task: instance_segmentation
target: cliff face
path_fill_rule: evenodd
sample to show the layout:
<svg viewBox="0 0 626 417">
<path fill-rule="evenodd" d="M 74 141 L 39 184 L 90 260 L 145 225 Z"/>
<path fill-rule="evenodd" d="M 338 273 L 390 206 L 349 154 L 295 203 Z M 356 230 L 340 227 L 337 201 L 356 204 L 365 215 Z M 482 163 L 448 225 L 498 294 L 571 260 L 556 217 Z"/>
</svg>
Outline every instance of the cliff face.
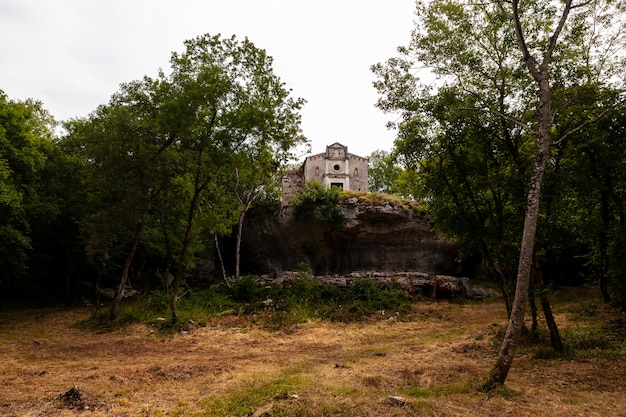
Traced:
<svg viewBox="0 0 626 417">
<path fill-rule="evenodd" d="M 279 274 L 284 271 L 298 270 L 301 262 L 311 267 L 315 275 L 348 274 L 357 271 L 380 271 L 389 272 L 416 271 L 432 274 L 453 275 L 457 273 L 455 259 L 459 250 L 455 244 L 433 234 L 428 216 L 415 206 L 388 202 L 375 204 L 366 202 L 355 197 L 341 203 L 343 214 L 347 221 L 344 226 L 334 230 L 314 219 L 296 219 L 292 208 L 286 207 L 271 216 L 251 216 L 246 224 L 241 251 L 246 263 L 243 267 L 250 272 L 269 274 Z"/>
</svg>

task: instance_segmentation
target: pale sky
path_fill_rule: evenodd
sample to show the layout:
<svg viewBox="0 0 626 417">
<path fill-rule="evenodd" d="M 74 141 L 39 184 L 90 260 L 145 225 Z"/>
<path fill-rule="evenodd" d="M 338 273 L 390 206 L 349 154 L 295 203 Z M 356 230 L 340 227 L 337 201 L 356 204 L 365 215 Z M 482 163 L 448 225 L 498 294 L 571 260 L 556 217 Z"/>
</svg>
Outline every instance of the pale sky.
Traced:
<svg viewBox="0 0 626 417">
<path fill-rule="evenodd" d="M 0 88 L 13 100 L 31 98 L 41 101 L 58 121 L 86 116 L 99 105 L 107 103 L 122 83 L 140 79 L 145 75 L 155 77 L 160 67 L 168 74 L 171 51 L 183 52 L 183 41 L 208 33 L 229 37 L 234 34 L 242 40 L 246 37 L 274 58 L 274 71 L 293 92 L 293 97 L 301 97 L 308 101 L 302 112 L 302 131 L 311 141 L 313 153 L 324 152 L 326 145 L 338 142 L 347 146 L 350 153 L 366 157 L 374 150 L 392 148 L 395 133 L 386 128 L 387 121 L 396 119 L 396 115 L 386 115 L 376 108 L 377 93 L 371 84 L 375 79 L 369 67 L 396 55 L 396 47 L 408 44 L 414 20 L 415 0 L 200 0 L 0 0 Z"/>
</svg>

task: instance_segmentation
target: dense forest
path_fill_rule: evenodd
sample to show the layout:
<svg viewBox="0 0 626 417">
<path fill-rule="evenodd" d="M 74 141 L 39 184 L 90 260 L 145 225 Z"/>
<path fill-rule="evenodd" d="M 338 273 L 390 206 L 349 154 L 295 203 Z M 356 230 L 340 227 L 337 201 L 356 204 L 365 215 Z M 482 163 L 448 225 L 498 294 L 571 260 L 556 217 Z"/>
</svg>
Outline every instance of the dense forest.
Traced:
<svg viewBox="0 0 626 417">
<path fill-rule="evenodd" d="M 0 95 L 0 230 L 1 236 L 0 275 L 2 304 L 17 301 L 33 303 L 74 303 L 93 297 L 96 288 L 115 288 L 114 305 L 119 303 L 130 283 L 147 288 L 159 288 L 163 282 L 175 293 L 205 259 L 212 259 L 220 237 L 240 234 L 245 215 L 253 205 L 274 204 L 279 197 L 280 174 L 298 146 L 307 144 L 300 130 L 299 110 L 304 101 L 292 98 L 280 79 L 273 73 L 271 57 L 248 41 L 205 35 L 187 42 L 185 53 L 171 55 L 172 73 L 130 82 L 88 116 L 64 122 L 64 134 L 58 135 L 54 119 L 37 100 L 14 101 L 4 94 Z"/>
</svg>

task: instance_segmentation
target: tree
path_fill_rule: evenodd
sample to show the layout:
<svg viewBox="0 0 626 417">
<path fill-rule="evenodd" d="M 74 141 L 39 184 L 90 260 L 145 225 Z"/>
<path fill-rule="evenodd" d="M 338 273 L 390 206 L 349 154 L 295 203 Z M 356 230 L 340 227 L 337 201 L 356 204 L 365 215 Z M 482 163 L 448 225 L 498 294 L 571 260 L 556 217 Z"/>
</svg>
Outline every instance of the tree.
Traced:
<svg viewBox="0 0 626 417">
<path fill-rule="evenodd" d="M 253 153 L 247 151 L 240 155 L 235 165 L 234 180 L 234 186 L 232 190 L 238 203 L 238 216 L 236 228 L 235 247 L 235 268 L 234 281 L 240 280 L 240 266 L 241 260 L 240 251 L 243 234 L 244 221 L 248 212 L 250 211 L 254 203 L 263 196 L 267 196 L 272 194 L 276 195 L 277 187 L 279 183 L 280 165 L 278 161 L 274 159 L 271 149 L 259 149 Z"/>
<path fill-rule="evenodd" d="M 402 174 L 402 168 L 395 163 L 395 158 L 390 152 L 382 150 L 378 150 L 373 152 L 368 158 L 368 188 L 369 192 L 376 192 L 390 194 L 400 194 L 399 185 L 399 179 Z"/>
<path fill-rule="evenodd" d="M 501 112 L 520 118 L 530 110 L 522 99 L 511 101 L 512 96 L 523 98 L 528 94 L 529 80 L 518 76 L 521 65 L 510 57 L 514 50 L 514 44 L 506 33 L 503 18 L 483 19 L 453 2 L 434 2 L 419 11 L 424 28 L 416 32 L 409 47 L 399 49 L 403 56 L 389 60 L 386 66 L 378 65 L 373 68 L 380 78 L 376 85 L 383 95 L 377 106 L 386 111 L 402 111 L 395 148 L 398 159 L 412 176 L 407 179 L 417 184 L 412 187 L 416 195 L 428 203 L 437 228 L 458 238 L 464 243 L 466 255 L 478 250 L 491 274 L 499 285 L 509 312 L 512 304 L 514 277 L 513 265 L 516 260 L 518 227 L 514 227 L 523 214 L 519 201 L 524 198 L 524 191 L 520 184 L 528 179 L 529 137 L 512 122 L 499 116 Z M 422 84 L 415 74 L 415 62 L 425 62 L 441 81 L 437 89 Z"/>
<path fill-rule="evenodd" d="M 141 245 L 148 252 L 162 256 L 166 277 L 173 270 L 171 309 L 173 322 L 178 320 L 177 305 L 180 287 L 189 271 L 214 243 L 203 236 L 230 234 L 233 225 L 243 218 L 255 199 L 270 187 L 267 177 L 272 179 L 295 145 L 306 142 L 300 131 L 299 111 L 304 101 L 290 97 L 290 92 L 273 72 L 271 57 L 247 40 L 240 42 L 233 38 L 205 35 L 186 42 L 184 53 L 172 53 L 170 75 L 161 71 L 156 79 L 148 78 L 124 84 L 107 105 L 102 105 L 86 119 L 70 121 L 64 146 L 84 161 L 86 177 L 91 192 L 93 209 L 83 222 L 88 235 L 88 252 L 97 263 L 120 264 L 121 274 L 111 312 L 113 318 L 121 300 L 135 256 Z"/>
<path fill-rule="evenodd" d="M 553 59 L 560 38 L 571 13 L 575 13 L 577 9 L 583 9 L 578 15 L 572 16 L 573 23 L 570 27 L 570 33 L 576 36 L 578 31 L 584 31 L 586 23 L 579 23 L 587 18 L 584 12 L 586 6 L 592 5 L 596 2 L 576 2 L 572 0 L 565 0 L 561 6 L 561 10 L 549 3 L 541 6 L 554 6 L 542 25 L 544 33 L 533 35 L 530 29 L 533 15 L 528 19 L 528 13 L 532 13 L 534 9 L 525 10 L 519 0 L 512 0 L 510 7 L 502 1 L 497 2 L 501 12 L 512 24 L 519 49 L 526 67 L 537 87 L 538 103 L 538 114 L 533 124 L 524 125 L 525 130 L 532 132 L 537 142 L 536 156 L 529 187 L 517 278 L 517 283 L 512 311 L 498 359 L 485 385 L 485 389 L 491 389 L 499 384 L 504 384 L 509 371 L 522 330 L 534 255 L 534 246 L 539 213 L 539 205 L 542 185 L 551 143 L 561 143 L 577 131 L 605 116 L 612 108 L 589 109 L 587 120 L 555 135 L 553 133 L 554 124 L 552 102 Z M 598 101 L 597 105 L 604 104 Z"/>
<path fill-rule="evenodd" d="M 241 155 L 249 155 L 257 167 L 262 165 L 268 151 L 285 152 L 294 146 L 305 141 L 300 132 L 300 118 L 298 112 L 304 101 L 290 97 L 290 92 L 273 72 L 272 58 L 247 39 L 240 42 L 234 37 L 223 39 L 219 36 L 204 35 L 185 43 L 186 49 L 182 54 L 172 53 L 172 72 L 170 76 L 161 75 L 160 79 L 167 88 L 164 110 L 169 117 L 166 122 L 166 129 L 176 140 L 176 146 L 181 155 L 179 175 L 184 176 L 190 186 L 186 226 L 174 280 L 171 307 L 173 321 L 177 322 L 177 303 L 180 285 L 186 270 L 186 260 L 193 237 L 193 229 L 203 204 L 213 208 L 229 203 L 228 190 L 232 190 L 232 183 L 227 182 Z M 238 213 L 245 213 L 255 191 L 245 197 L 239 196 L 244 203 Z M 229 216 L 213 216 L 213 218 L 225 218 L 229 221 Z M 214 223 L 212 235 L 220 225 Z M 248 191 L 257 189 L 253 185 Z"/>
<path fill-rule="evenodd" d="M 83 236 L 80 229 L 80 224 L 86 212 L 88 198 L 83 185 L 83 166 L 80 160 L 71 157 L 62 149 L 56 137 L 53 142 L 53 148 L 47 157 L 46 164 L 40 175 L 41 179 L 38 188 L 40 199 L 38 214 L 30 220 L 32 252 L 29 257 L 28 280 L 47 301 L 74 303 L 88 296 L 81 286 L 81 275 L 85 273 L 89 267 L 86 262 Z M 45 210 L 40 209 L 47 206 Z"/>
<path fill-rule="evenodd" d="M 430 125 L 441 123 L 440 131 L 430 137 L 416 135 L 396 142 L 397 151 L 409 171 L 414 173 L 416 196 L 426 201 L 436 228 L 441 232 L 455 237 L 463 246 L 463 256 L 470 259 L 478 252 L 489 275 L 498 284 L 509 314 L 512 306 L 514 282 L 514 268 L 519 248 L 517 240 L 521 233 L 520 219 L 523 215 L 523 189 L 520 185 L 527 180 L 526 168 L 529 158 L 523 147 L 528 147 L 528 140 L 518 132 L 504 130 L 497 117 L 471 110 L 476 103 L 472 98 L 456 90 L 441 88 L 439 93 L 423 102 L 425 122 Z"/>
<path fill-rule="evenodd" d="M 168 189 L 172 176 L 170 148 L 173 142 L 172 138 L 159 130 L 157 113 L 158 105 L 158 83 L 147 77 L 142 80 L 123 85 L 120 92 L 114 94 L 107 105 L 102 105 L 87 118 L 74 120 L 65 125 L 69 133 L 64 141 L 64 146 L 85 162 L 85 185 L 90 190 L 92 211 L 86 214 L 83 225 L 87 235 L 87 254 L 98 264 L 122 262 L 121 275 L 111 307 L 111 318 L 115 317 L 121 301 L 125 294 L 130 269 L 147 223 L 149 211 L 157 196 Z"/>
<path fill-rule="evenodd" d="M 386 67 L 379 65 L 374 67 L 380 78 L 377 87 L 384 96 L 378 103 L 383 110 L 403 110 L 400 135 L 421 135 L 427 139 L 448 133 L 449 125 L 439 123 L 426 127 L 420 117 L 433 89 L 421 85 L 416 79 L 414 65 L 419 62 L 429 68 L 439 81 L 439 89 L 466 97 L 467 110 L 498 117 L 502 126 L 501 138 L 506 142 L 515 137 L 535 140 L 529 149 L 534 161 L 530 168 L 519 167 L 529 178 L 514 295 L 509 322 L 499 357 L 484 387 L 490 389 L 505 382 L 521 333 L 528 295 L 539 212 L 539 202 L 551 144 L 565 144 L 570 137 L 606 115 L 610 110 L 605 101 L 595 101 L 582 108 L 574 109 L 568 105 L 566 97 L 573 86 L 583 83 L 597 87 L 623 78 L 614 76 L 624 69 L 622 58 L 616 66 L 606 60 L 607 54 L 622 46 L 623 34 L 618 30 L 611 30 L 611 17 L 620 18 L 619 5 L 601 1 L 575 2 L 568 0 L 560 3 L 543 0 L 526 2 L 497 0 L 492 3 L 437 0 L 418 7 L 419 26 L 414 32 L 411 46 L 399 49 L 403 57 L 390 60 Z M 579 122 L 559 126 L 555 125 L 555 117 L 575 113 Z M 616 8 L 618 13 L 611 13 L 610 7 Z M 515 156 L 515 147 L 508 151 Z M 558 103 L 558 96 L 566 98 Z"/>
<path fill-rule="evenodd" d="M 550 236 L 561 236 L 563 240 L 574 242 L 581 248 L 577 256 L 586 263 L 586 268 L 594 282 L 598 284 L 605 302 L 616 304 L 624 310 L 624 269 L 623 261 L 626 257 L 624 203 L 625 197 L 623 193 L 626 176 L 624 145 L 626 122 L 623 111 L 617 111 L 587 129 L 572 136 L 569 146 L 559 148 L 559 178 L 547 178 L 549 215 L 550 223 L 558 225 L 556 230 L 546 230 L 543 234 Z M 567 246 L 560 242 L 552 251 L 559 251 Z M 609 93 L 597 90 L 593 93 L 611 97 Z M 612 95 L 616 95 L 620 92 L 616 91 Z"/>
</svg>

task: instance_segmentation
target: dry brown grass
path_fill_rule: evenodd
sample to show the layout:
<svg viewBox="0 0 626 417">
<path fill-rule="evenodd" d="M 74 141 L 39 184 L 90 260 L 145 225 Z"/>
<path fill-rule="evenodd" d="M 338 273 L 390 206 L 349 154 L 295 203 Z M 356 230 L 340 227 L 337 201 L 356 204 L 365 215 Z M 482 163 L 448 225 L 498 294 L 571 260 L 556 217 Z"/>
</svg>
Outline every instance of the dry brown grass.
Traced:
<svg viewBox="0 0 626 417">
<path fill-rule="evenodd" d="M 313 322 L 274 334 L 226 317 L 216 326 L 196 329 L 187 334 L 167 338 L 159 336 L 147 326 L 135 325 L 114 333 L 96 334 L 76 328 L 73 324 L 89 315 L 87 310 L 49 310 L 12 312 L 0 314 L 0 349 L 3 359 L 0 365 L 0 416 L 189 416 L 253 415 L 258 416 L 626 416 L 626 374 L 624 354 L 613 360 L 594 357 L 583 360 L 535 359 L 530 349 L 521 349 L 511 371 L 506 389 L 487 395 L 476 390 L 494 362 L 498 343 L 497 337 L 505 320 L 500 301 L 481 303 L 457 304 L 445 302 L 423 302 L 414 305 L 410 321 L 371 320 L 352 324 Z M 557 313 L 557 319 L 565 326 L 577 326 L 567 308 Z M 76 386 L 80 395 L 80 402 L 60 401 L 60 396 Z M 402 396 L 406 402 L 391 401 L 390 396 Z"/>
</svg>

